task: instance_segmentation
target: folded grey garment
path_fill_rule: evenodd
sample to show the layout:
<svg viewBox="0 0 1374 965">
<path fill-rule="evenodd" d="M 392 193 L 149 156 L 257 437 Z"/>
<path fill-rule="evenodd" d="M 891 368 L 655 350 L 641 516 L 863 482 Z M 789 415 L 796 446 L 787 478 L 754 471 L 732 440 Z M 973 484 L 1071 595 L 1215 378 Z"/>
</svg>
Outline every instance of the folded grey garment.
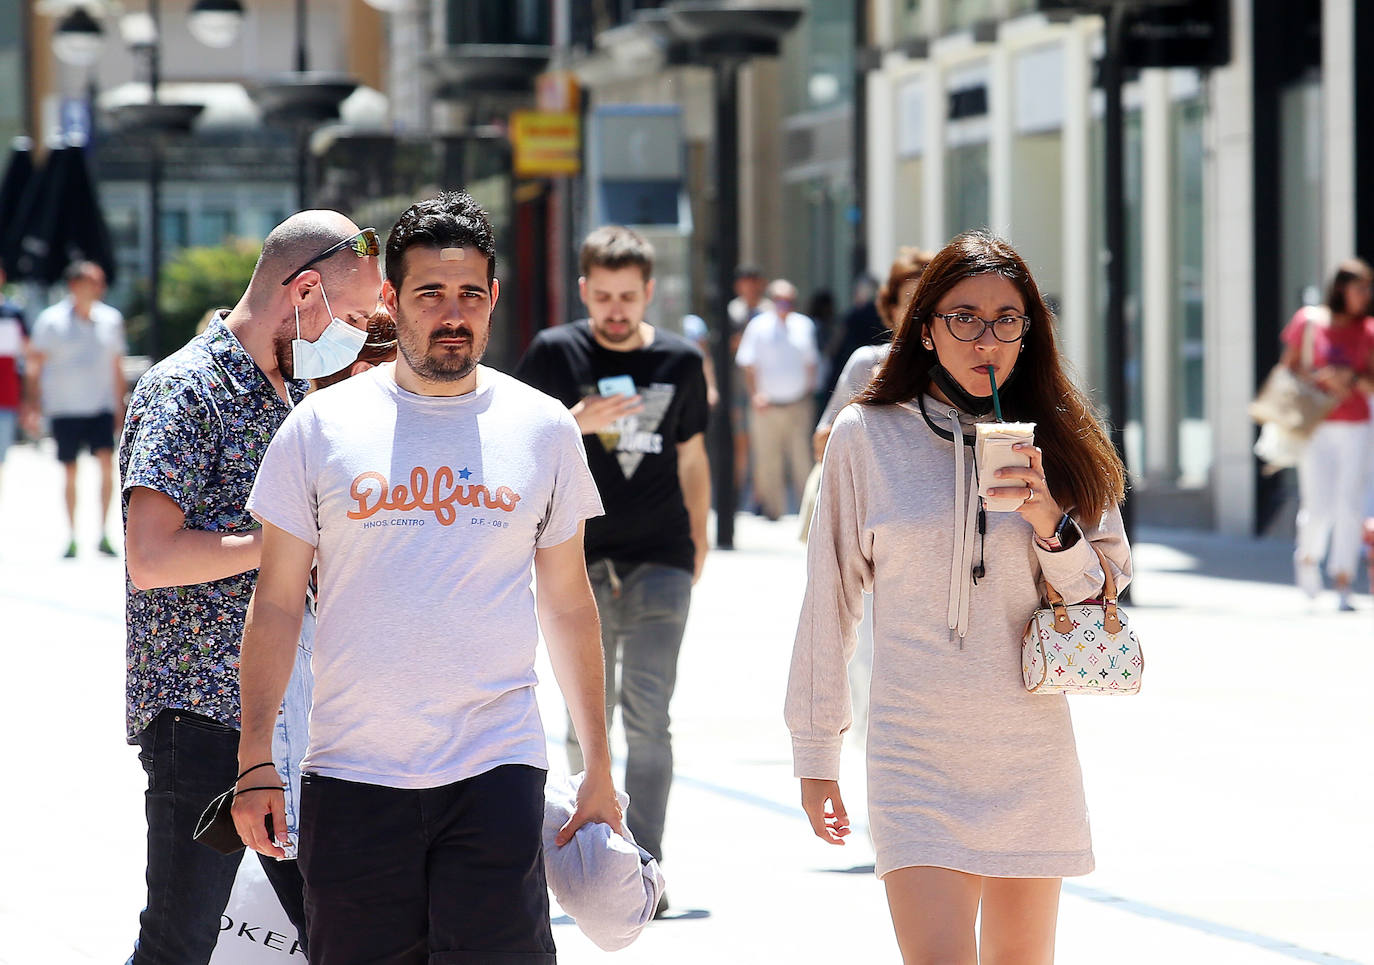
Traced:
<svg viewBox="0 0 1374 965">
<path fill-rule="evenodd" d="M 558 903 L 588 938 L 605 951 L 616 951 L 631 944 L 654 914 L 666 884 L 655 859 L 633 842 L 632 834 L 620 835 L 605 823 L 589 823 L 580 828 L 569 843 L 559 848 L 554 842 L 555 836 L 572 815 L 583 774 L 566 777 L 551 777 L 546 785 L 543 830 L 544 857 L 547 881 Z M 621 808 L 628 808 L 628 795 L 618 792 Z"/>
</svg>

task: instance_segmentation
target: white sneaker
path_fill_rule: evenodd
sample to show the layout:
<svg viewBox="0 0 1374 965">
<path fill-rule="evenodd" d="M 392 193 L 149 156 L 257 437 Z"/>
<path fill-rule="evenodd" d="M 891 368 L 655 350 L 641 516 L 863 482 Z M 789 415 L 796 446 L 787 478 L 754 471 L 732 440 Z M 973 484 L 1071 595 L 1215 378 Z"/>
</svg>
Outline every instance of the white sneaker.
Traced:
<svg viewBox="0 0 1374 965">
<path fill-rule="evenodd" d="M 1315 599 L 1323 589 L 1323 582 L 1319 567 L 1315 562 L 1298 560 L 1295 564 L 1297 584 L 1310 599 Z"/>
<path fill-rule="evenodd" d="M 1338 591 L 1338 612 L 1352 612 L 1356 609 L 1353 604 L 1351 591 L 1347 590 Z"/>
</svg>

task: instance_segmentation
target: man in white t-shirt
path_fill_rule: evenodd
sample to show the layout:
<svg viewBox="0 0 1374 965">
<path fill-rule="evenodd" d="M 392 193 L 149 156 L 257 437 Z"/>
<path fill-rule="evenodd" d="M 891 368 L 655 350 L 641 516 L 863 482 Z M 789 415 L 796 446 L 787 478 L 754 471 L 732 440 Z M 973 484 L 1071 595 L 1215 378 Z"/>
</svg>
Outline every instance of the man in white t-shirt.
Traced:
<svg viewBox="0 0 1374 965">
<path fill-rule="evenodd" d="M 114 487 L 113 455 L 114 441 L 123 429 L 126 388 L 121 362 L 127 351 L 122 313 L 102 301 L 107 286 L 104 270 L 92 261 L 78 261 L 66 268 L 67 296 L 38 315 L 33 327 L 26 364 L 30 403 L 27 419 L 28 429 L 36 435 L 38 410 L 47 416 L 65 476 L 64 496 L 70 535 L 64 557 L 76 557 L 77 458 L 82 449 L 88 449 L 96 459 L 100 470 L 99 536 L 98 551 L 107 556 L 117 555 L 104 530 Z"/>
<path fill-rule="evenodd" d="M 811 395 L 815 388 L 819 360 L 814 323 L 808 316 L 794 311 L 798 290 L 789 282 L 780 278 L 768 286 L 768 297 L 773 307 L 749 321 L 736 354 L 736 363 L 744 373 L 751 401 L 750 432 L 754 474 L 754 494 L 764 515 L 775 520 L 789 509 L 787 476 L 797 503 L 812 464 L 810 435 L 815 416 Z"/>
<path fill-rule="evenodd" d="M 284 853 L 263 824 L 284 828 L 283 798 L 272 762 L 272 729 L 293 659 L 312 560 L 318 560 L 317 624 L 312 661 L 315 681 L 302 783 L 298 860 L 305 880 L 311 965 L 366 961 L 555 961 L 541 844 L 546 743 L 534 695 L 536 642 L 541 629 L 585 755 L 587 770 L 575 813 L 557 837 L 561 847 L 581 825 L 597 820 L 625 830 L 611 777 L 603 707 L 603 667 L 598 620 L 583 556 L 583 521 L 602 512 L 577 425 L 562 404 L 482 365 L 497 296 L 494 237 L 486 215 L 466 194 L 448 193 L 408 208 L 387 240 L 384 303 L 397 322 L 398 360 L 309 397 L 286 419 L 263 460 L 248 507 L 264 525 L 261 569 L 244 634 L 241 663 L 242 731 L 234 820 L 245 842 L 265 855 Z"/>
</svg>

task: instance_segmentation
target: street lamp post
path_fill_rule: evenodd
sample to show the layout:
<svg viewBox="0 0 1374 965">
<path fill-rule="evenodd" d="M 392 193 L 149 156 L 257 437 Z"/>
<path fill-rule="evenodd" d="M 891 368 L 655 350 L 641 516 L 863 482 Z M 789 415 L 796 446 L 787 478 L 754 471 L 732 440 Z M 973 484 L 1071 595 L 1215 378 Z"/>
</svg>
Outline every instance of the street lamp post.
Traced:
<svg viewBox="0 0 1374 965">
<path fill-rule="evenodd" d="M 731 328 L 728 308 L 732 293 L 734 271 L 739 260 L 738 199 L 738 71 L 753 57 L 778 55 L 782 39 L 798 22 L 806 9 L 799 4 L 776 2 L 740 3 L 721 0 L 677 0 L 665 6 L 672 30 L 692 46 L 695 57 L 714 66 L 716 110 L 715 146 L 716 214 L 716 333 L 713 348 L 718 392 L 721 401 L 717 408 L 711 467 L 716 516 L 716 547 L 732 550 L 738 495 L 735 486 L 734 439 L 730 418 L 734 361 L 730 346 Z"/>
<path fill-rule="evenodd" d="M 721 58 L 715 65 L 715 97 L 716 101 L 715 150 L 717 265 L 717 319 L 719 327 L 713 346 L 718 395 L 717 451 L 711 462 L 717 514 L 716 527 L 717 548 L 733 549 L 734 517 L 738 502 L 732 416 L 734 392 L 734 361 L 731 343 L 732 326 L 729 311 L 735 269 L 739 262 L 738 202 L 738 83 L 739 61 Z"/>
</svg>

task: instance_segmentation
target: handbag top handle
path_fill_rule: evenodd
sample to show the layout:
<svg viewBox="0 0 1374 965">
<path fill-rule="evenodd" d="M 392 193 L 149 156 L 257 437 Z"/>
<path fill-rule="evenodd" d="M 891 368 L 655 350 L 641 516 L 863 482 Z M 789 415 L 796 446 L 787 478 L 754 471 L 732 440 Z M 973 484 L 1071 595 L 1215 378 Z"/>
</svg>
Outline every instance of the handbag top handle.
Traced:
<svg viewBox="0 0 1374 965">
<path fill-rule="evenodd" d="M 1104 628 L 1108 634 L 1120 633 L 1123 628 L 1118 614 L 1117 591 L 1111 567 L 1101 550 L 1089 541 L 1090 546 L 1098 557 L 1103 571 L 1102 599 L 1105 609 Z M 1046 583 L 1048 600 L 1054 612 L 1055 632 L 1066 633 L 1073 629 L 1072 622 L 1068 616 L 1066 606 L 1061 595 L 1047 579 Z"/>
</svg>

